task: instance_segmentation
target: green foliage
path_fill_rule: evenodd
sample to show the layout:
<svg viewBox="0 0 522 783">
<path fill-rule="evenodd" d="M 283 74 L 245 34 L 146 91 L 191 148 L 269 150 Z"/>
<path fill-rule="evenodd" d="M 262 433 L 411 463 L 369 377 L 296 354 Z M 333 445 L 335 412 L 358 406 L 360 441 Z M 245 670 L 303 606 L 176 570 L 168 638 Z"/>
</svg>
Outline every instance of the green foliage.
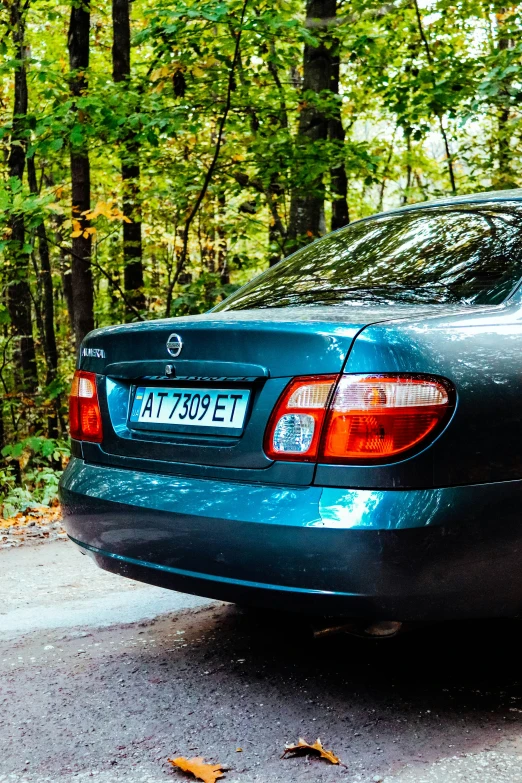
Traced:
<svg viewBox="0 0 522 783">
<path fill-rule="evenodd" d="M 70 455 L 68 444 L 62 440 L 49 439 L 40 435 L 26 438 L 19 442 L 5 446 L 1 453 L 5 460 L 5 466 L 0 469 L 0 502 L 3 517 L 8 518 L 30 506 L 39 505 L 49 506 L 56 502 L 58 483 L 61 473 L 61 467 L 68 459 Z"/>
<path fill-rule="evenodd" d="M 50 462 L 61 462 L 69 457 L 70 453 L 66 442 L 59 440 L 47 438 L 41 435 L 24 438 L 22 441 L 16 443 L 7 445 L 2 449 L 1 454 L 8 462 L 12 460 L 23 461 L 24 465 L 31 463 L 32 466 L 37 467 Z"/>
<path fill-rule="evenodd" d="M 237 290 L 238 286 L 234 284 L 223 284 L 219 275 L 214 273 L 204 272 L 193 282 L 182 287 L 179 294 L 173 303 L 174 310 L 178 316 L 195 314 L 203 312 L 224 299 Z"/>
<path fill-rule="evenodd" d="M 338 0 L 338 19 L 326 31 L 305 21 L 305 0 L 257 0 L 247 6 L 237 68 L 230 81 L 231 63 L 239 32 L 243 0 L 136 0 L 132 4 L 132 77 L 116 84 L 111 77 L 111 0 L 91 4 L 91 43 L 88 87 L 74 103 L 70 91 L 67 38 L 70 4 L 59 0 L 30 0 L 27 15 L 27 59 L 18 62 L 9 29 L 9 2 L 0 7 L 0 23 L 7 32 L 0 42 L 0 285 L 0 404 L 4 425 L 1 476 L 3 497 L 51 497 L 54 466 L 66 458 L 66 395 L 75 360 L 68 301 L 72 237 L 85 229 L 71 217 L 70 150 L 88 150 L 91 164 L 91 209 L 89 230 L 92 236 L 96 326 L 108 325 L 130 317 L 123 297 L 124 273 L 121 209 L 125 195 L 142 221 L 144 282 L 142 318 L 192 314 L 207 310 L 289 250 L 290 206 L 294 192 L 325 194 L 327 219 L 337 196 L 330 177 L 333 166 L 344 166 L 348 180 L 348 206 L 352 221 L 386 207 L 451 194 L 451 173 L 458 193 L 518 185 L 522 178 L 522 22 L 519 1 L 508 8 L 492 0 L 429 0 L 418 5 L 402 0 L 386 5 L 370 0 Z M 15 368 L 17 345 L 13 338 L 7 301 L 10 289 L 23 279 L 30 286 L 38 377 L 37 391 L 28 394 Z M 303 90 L 303 47 L 335 43 L 340 57 L 340 92 Z M 46 228 L 52 277 L 59 367 L 56 377 L 48 378 L 39 247 L 41 226 Z M 331 120 L 340 106 L 346 140 L 312 141 L 297 132 L 304 108 L 314 108 Z M 31 193 L 26 179 L 9 178 L 8 162 L 14 128 L 36 169 L 38 193 Z M 200 208 L 191 224 L 183 270 L 184 229 L 212 163 L 230 84 L 231 103 L 218 159 Z M 29 103 L 27 116 L 13 117 L 13 73 L 23 65 L 27 72 Z M 123 193 L 120 158 L 140 161 L 140 192 Z M 25 241 L 13 238 L 13 221 L 24 221 Z"/>
<path fill-rule="evenodd" d="M 0 468 L 0 499 L 1 511 L 3 518 L 8 519 L 32 506 L 52 506 L 57 500 L 58 484 L 61 473 L 49 467 L 36 470 L 30 470 L 25 474 L 23 482 L 19 483 L 18 478 L 12 468 Z"/>
</svg>

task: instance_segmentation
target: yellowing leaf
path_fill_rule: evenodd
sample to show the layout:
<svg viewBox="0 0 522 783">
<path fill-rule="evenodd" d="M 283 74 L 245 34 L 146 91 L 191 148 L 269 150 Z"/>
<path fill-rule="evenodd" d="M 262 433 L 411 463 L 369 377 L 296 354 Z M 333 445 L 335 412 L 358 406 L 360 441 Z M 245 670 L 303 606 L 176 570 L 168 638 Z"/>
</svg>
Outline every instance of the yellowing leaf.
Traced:
<svg viewBox="0 0 522 783">
<path fill-rule="evenodd" d="M 107 220 L 112 221 L 120 220 L 126 222 L 132 222 L 129 218 L 125 216 L 121 210 L 116 206 L 114 200 L 105 201 L 99 201 L 92 210 L 86 210 L 81 213 L 87 221 L 93 221 L 101 216 L 106 218 Z"/>
<path fill-rule="evenodd" d="M 204 783 L 216 783 L 217 779 L 223 777 L 223 768 L 221 764 L 214 765 L 205 763 L 204 757 L 196 757 L 189 759 L 182 757 L 167 760 L 173 765 L 186 772 L 189 772 Z"/>
<path fill-rule="evenodd" d="M 285 749 L 283 755 L 283 759 L 288 753 L 299 754 L 317 754 L 331 763 L 336 765 L 341 763 L 339 758 L 330 750 L 326 750 L 318 738 L 314 744 L 307 743 L 303 738 L 299 738 L 298 743 L 294 745 L 290 744 L 285 745 Z"/>
<path fill-rule="evenodd" d="M 79 220 L 73 219 L 72 221 L 72 225 L 73 231 L 71 235 L 74 238 L 81 236 L 83 231 L 81 222 Z"/>
<path fill-rule="evenodd" d="M 169 66 L 163 66 L 154 70 L 151 74 L 151 80 L 156 81 L 161 79 L 165 79 L 169 76 L 170 72 Z"/>
<path fill-rule="evenodd" d="M 48 209 L 58 214 L 63 215 L 64 211 L 62 205 L 61 205 L 57 202 L 52 202 L 47 205 Z"/>
</svg>

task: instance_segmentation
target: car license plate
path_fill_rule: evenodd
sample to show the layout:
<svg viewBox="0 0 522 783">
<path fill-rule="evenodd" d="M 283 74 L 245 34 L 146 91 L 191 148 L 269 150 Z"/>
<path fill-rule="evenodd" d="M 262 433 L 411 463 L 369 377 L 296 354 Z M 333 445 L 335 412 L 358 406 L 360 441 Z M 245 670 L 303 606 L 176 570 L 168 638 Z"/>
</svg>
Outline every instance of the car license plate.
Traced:
<svg viewBox="0 0 522 783">
<path fill-rule="evenodd" d="M 130 424 L 177 425 L 200 427 L 223 428 L 238 430 L 243 428 L 250 392 L 243 389 L 215 389 L 172 387 L 137 387 L 130 416 Z"/>
</svg>

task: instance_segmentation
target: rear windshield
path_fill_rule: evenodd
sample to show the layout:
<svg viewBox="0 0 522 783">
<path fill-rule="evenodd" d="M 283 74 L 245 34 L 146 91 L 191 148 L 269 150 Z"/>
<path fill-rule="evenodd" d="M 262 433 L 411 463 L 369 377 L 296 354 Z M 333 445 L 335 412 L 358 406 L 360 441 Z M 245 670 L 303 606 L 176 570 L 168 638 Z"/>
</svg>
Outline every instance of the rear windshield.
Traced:
<svg viewBox="0 0 522 783">
<path fill-rule="evenodd" d="M 308 245 L 259 276 L 238 291 L 217 307 L 217 311 L 303 306 L 338 305 L 354 301 L 371 303 L 380 302 L 424 303 L 466 302 L 470 304 L 496 304 L 502 302 L 512 290 L 522 275 L 522 206 L 513 201 L 493 204 L 427 208 L 358 222 Z"/>
</svg>

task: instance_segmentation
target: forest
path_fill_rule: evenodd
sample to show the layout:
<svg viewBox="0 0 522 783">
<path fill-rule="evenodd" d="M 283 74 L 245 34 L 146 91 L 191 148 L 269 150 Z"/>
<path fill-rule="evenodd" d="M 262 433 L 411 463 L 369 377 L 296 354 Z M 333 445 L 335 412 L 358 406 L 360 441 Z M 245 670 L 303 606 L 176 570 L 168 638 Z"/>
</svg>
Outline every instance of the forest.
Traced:
<svg viewBox="0 0 522 783">
<path fill-rule="evenodd" d="M 5 517 L 31 502 L 52 503 L 59 474 L 68 458 L 67 395 L 79 344 L 90 329 L 113 323 L 205 312 L 259 272 L 324 233 L 380 210 L 443 196 L 517 187 L 521 168 L 522 43 L 520 6 L 487 0 L 172 0 L 2 0 L 0 7 L 0 167 L 0 499 Z"/>
</svg>

